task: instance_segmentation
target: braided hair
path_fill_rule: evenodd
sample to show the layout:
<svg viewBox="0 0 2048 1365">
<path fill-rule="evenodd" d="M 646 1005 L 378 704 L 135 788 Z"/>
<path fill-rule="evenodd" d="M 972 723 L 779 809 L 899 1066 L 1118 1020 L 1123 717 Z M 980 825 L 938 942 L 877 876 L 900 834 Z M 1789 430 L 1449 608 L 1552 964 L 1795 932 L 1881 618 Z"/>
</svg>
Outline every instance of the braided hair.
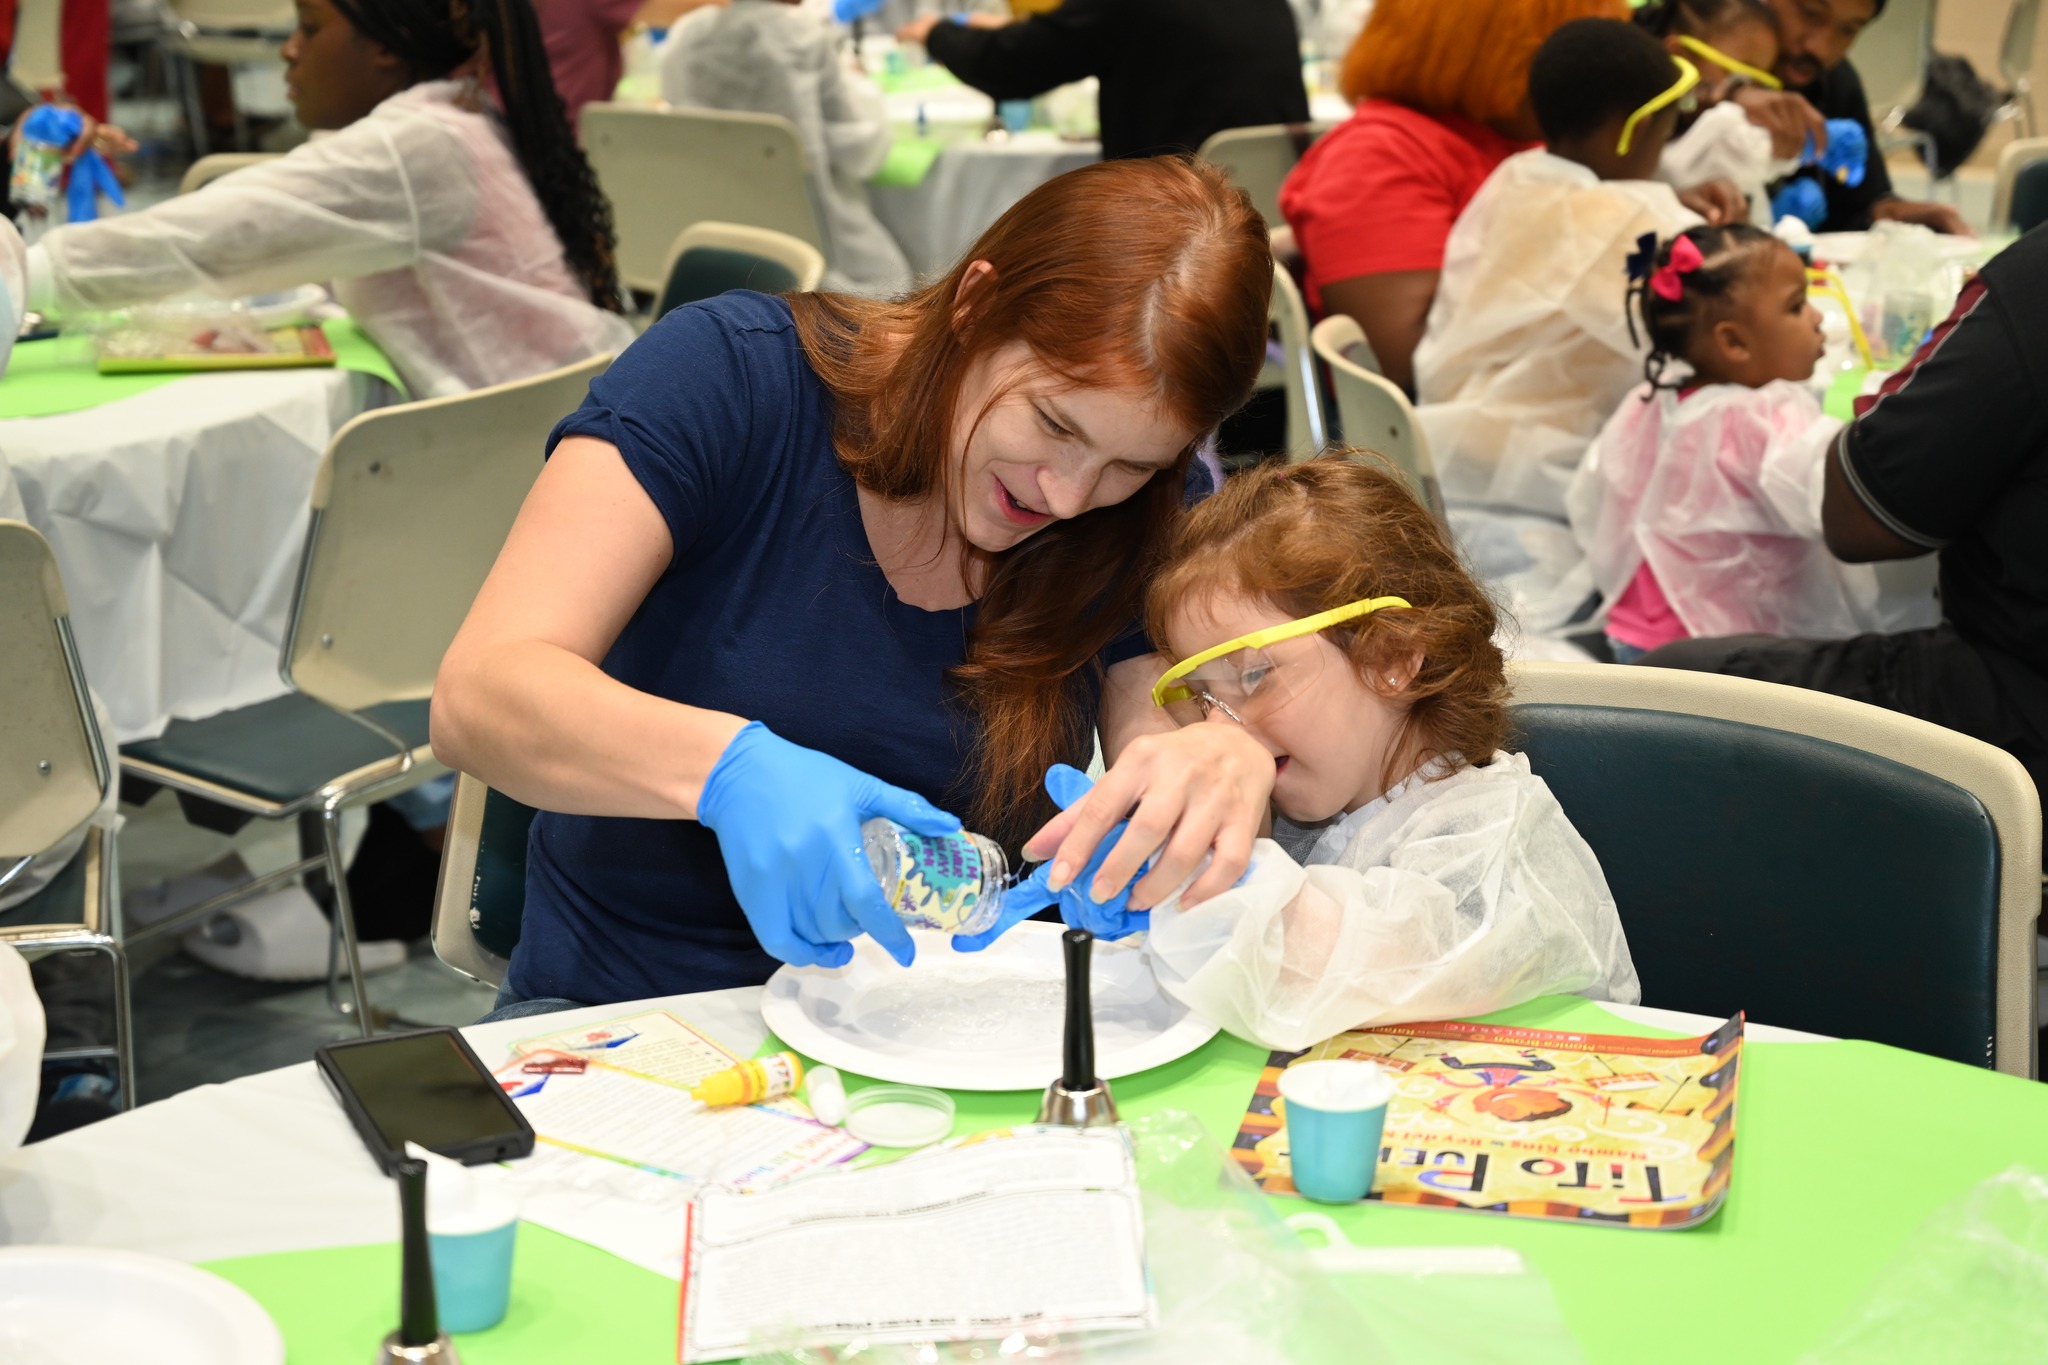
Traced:
<svg viewBox="0 0 2048 1365">
<path fill-rule="evenodd" d="M 1775 26 L 1775 17 L 1767 0 L 1651 0 L 1633 11 L 1633 22 L 1660 39 L 1676 34 L 1698 38 L 1731 25 L 1739 19 L 1753 19 Z"/>
<path fill-rule="evenodd" d="M 1668 377 L 1672 361 L 1685 362 L 1699 327 L 1722 316 L 1732 292 L 1767 257 L 1757 248 L 1778 243 L 1776 237 L 1748 223 L 1693 227 L 1660 244 L 1653 234 L 1645 234 L 1629 263 L 1631 277 L 1626 304 L 1631 339 L 1636 345 L 1649 344 L 1643 370 L 1652 392 L 1643 396 L 1647 402 L 1657 390 L 1682 388 L 1684 376 Z M 1678 299 L 1667 299 L 1650 287 L 1654 273 L 1670 265 L 1674 247 L 1681 238 L 1689 240 L 1702 256 L 1701 265 L 1678 276 L 1680 290 Z"/>
<path fill-rule="evenodd" d="M 617 312 L 620 298 L 614 255 L 615 239 L 611 209 L 584 154 L 576 142 L 548 62 L 532 0 L 330 0 L 360 33 L 406 63 L 415 80 L 443 79 L 483 52 L 496 88 L 516 158 L 562 246 L 571 270 L 595 305 Z"/>
</svg>

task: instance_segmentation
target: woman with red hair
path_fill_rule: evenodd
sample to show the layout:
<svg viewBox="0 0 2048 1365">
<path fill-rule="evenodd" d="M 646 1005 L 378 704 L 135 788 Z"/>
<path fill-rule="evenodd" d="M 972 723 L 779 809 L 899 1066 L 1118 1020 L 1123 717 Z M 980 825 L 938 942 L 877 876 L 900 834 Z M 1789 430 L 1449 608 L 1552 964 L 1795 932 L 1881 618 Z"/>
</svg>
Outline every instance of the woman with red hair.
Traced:
<svg viewBox="0 0 2048 1365">
<path fill-rule="evenodd" d="M 1360 323 L 1386 376 L 1413 391 L 1412 354 L 1422 335 L 1452 224 L 1489 174 L 1508 156 L 1535 144 L 1540 135 L 1527 101 L 1528 69 L 1539 46 L 1561 24 L 1579 17 L 1627 18 L 1626 0 L 1380 0 L 1344 60 L 1339 83 L 1356 112 L 1312 147 L 1282 187 L 1280 205 L 1306 261 L 1310 302 L 1323 312 L 1348 314 Z"/>
<path fill-rule="evenodd" d="M 1161 159 L 1098 164 L 1049 182 L 1015 205 L 947 275 L 900 299 L 734 293 L 669 313 L 623 355 L 551 437 L 551 456 L 440 672 L 432 725 L 442 759 L 541 809 L 530 837 L 525 921 L 499 1003 L 525 1012 L 762 982 L 780 962 L 839 965 L 865 931 L 907 964 L 914 950 L 861 853 L 861 823 L 878 815 L 929 835 L 971 825 L 1053 865 L 1052 882 L 1067 885 L 1115 821 L 1131 820 L 1090 887 L 1106 899 L 1161 853 L 1131 893 L 1135 909 L 1156 904 L 1214 855 L 1191 897 L 1227 888 L 1243 871 L 1276 774 L 1265 748 L 1212 726 L 1178 732 L 1148 704 L 1159 663 L 1137 627 L 1143 591 L 1190 490 L 1207 487 L 1194 450 L 1250 394 L 1263 358 L 1271 266 L 1264 226 L 1247 199 L 1212 168 Z M 1113 768 L 1087 801 L 1056 815 L 1039 786 L 1052 763 L 1085 763 L 1096 731 Z"/>
</svg>

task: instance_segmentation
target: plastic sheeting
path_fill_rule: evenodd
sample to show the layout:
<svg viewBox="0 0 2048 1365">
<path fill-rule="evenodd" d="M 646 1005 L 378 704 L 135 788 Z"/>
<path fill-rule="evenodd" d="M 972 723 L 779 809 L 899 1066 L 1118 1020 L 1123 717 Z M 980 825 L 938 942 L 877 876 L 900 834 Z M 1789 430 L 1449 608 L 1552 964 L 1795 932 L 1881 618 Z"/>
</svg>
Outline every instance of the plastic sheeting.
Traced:
<svg viewBox="0 0 2048 1365">
<path fill-rule="evenodd" d="M 1442 276 L 1415 359 L 1419 420 L 1426 431 L 1446 499 L 1563 516 L 1565 489 L 1588 443 L 1641 373 L 1644 350 L 1631 339 L 1625 309 L 1627 256 L 1643 232 L 1667 236 L 1699 222 L 1665 183 L 1599 180 L 1586 168 L 1539 149 L 1511 156 L 1493 173 L 1461 215 L 1448 240 Z"/>
<path fill-rule="evenodd" d="M 1502 753 L 1487 765 L 1432 778 L 1430 766 L 1321 833 L 1302 867 L 1273 840 L 1258 840 L 1250 872 L 1236 887 L 1189 909 L 1172 900 L 1153 910 L 1145 951 L 1165 989 L 1235 1035 L 1275 1048 L 1303 1048 L 1348 1029 L 1416 1019 L 1451 1019 L 1483 1014 L 1553 992 L 1635 1004 L 1640 988 L 1614 902 L 1593 854 L 1524 756 Z"/>
<path fill-rule="evenodd" d="M 143 211 L 50 231 L 29 255 L 32 307 L 47 298 L 63 313 L 120 308 L 193 291 L 226 298 L 332 281 L 337 299 L 387 354 L 416 398 L 443 396 L 538 374 L 629 345 L 634 333 L 624 319 L 590 304 L 567 266 L 556 238 L 498 120 L 464 106 L 475 94 L 464 83 L 440 81 L 419 84 L 384 101 L 364 119 L 294 151 Z"/>
<path fill-rule="evenodd" d="M 813 191 L 824 215 L 828 266 L 827 287 L 882 294 L 908 289 L 912 272 L 901 248 L 874 214 L 864 182 L 882 166 L 892 139 L 882 98 L 872 82 L 847 67 L 840 30 L 812 13 L 774 0 L 737 0 L 728 6 L 707 6 L 687 16 L 672 29 L 661 51 L 662 97 L 673 105 L 776 114 L 795 123 L 804 147 Z"/>
<path fill-rule="evenodd" d="M 1730 181 L 1749 197 L 1752 223 L 1767 229 L 1771 226 L 1771 203 L 1765 187 L 1798 169 L 1798 159 L 1773 159 L 1769 132 L 1750 121 L 1742 107 L 1729 100 L 1704 111 L 1685 132 L 1668 143 L 1660 159 L 1659 178 L 1681 190 L 1720 178 Z"/>
<path fill-rule="evenodd" d="M 1932 626 L 1940 616 L 1931 592 L 1895 596 L 1882 590 L 1875 566 L 1841 563 L 1822 542 L 1820 514 L 1826 461 L 1840 427 L 1802 386 L 1780 380 L 1757 390 L 1728 384 L 1706 386 L 1682 401 L 1666 390 L 1643 402 L 1644 385 L 1620 404 L 1589 451 L 1570 490 L 1571 519 L 1604 598 L 1616 601 L 1643 563 L 1649 564 L 1667 600 L 1692 637 L 1756 634 L 1801 638 L 1839 638 L 1865 631 L 1891 632 Z"/>
</svg>

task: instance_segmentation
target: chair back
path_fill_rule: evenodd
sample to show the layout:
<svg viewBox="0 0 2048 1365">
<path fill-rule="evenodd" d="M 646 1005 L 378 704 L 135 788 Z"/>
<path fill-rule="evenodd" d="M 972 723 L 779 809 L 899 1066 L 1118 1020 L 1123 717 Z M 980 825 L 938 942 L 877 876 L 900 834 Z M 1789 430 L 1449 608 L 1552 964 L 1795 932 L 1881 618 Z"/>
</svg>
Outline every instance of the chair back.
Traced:
<svg viewBox="0 0 2048 1365">
<path fill-rule="evenodd" d="M 293 5 L 287 0 L 168 0 L 168 9 L 177 21 L 216 33 L 285 35 L 297 26 L 297 18 Z"/>
<path fill-rule="evenodd" d="M 1270 124 L 1221 130 L 1205 140 L 1197 152 L 1199 158 L 1221 168 L 1246 193 L 1271 229 L 1285 225 L 1277 202 L 1281 185 L 1310 145 L 1333 125 L 1318 123 L 1306 125 Z"/>
<path fill-rule="evenodd" d="M 555 422 L 577 406 L 610 357 L 600 356 L 533 378 L 450 397 L 378 409 L 353 419 L 332 438 L 315 477 L 307 544 L 283 653 L 283 675 L 296 689 L 343 710 L 358 711 L 379 703 L 429 697 L 440 662 L 482 584 L 542 463 L 542 444 Z"/>
<path fill-rule="evenodd" d="M 794 236 L 824 253 L 827 243 L 809 183 L 798 130 L 780 116 L 742 112 L 638 106 L 602 102 L 586 105 L 580 118 L 584 148 L 603 190 L 613 205 L 620 275 L 627 287 L 653 294 L 663 287 L 668 254 L 679 232 L 704 219 L 766 228 Z"/>
<path fill-rule="evenodd" d="M 1286 396 L 1286 433 L 1288 462 L 1312 459 L 1329 443 L 1329 433 L 1312 346 L 1308 312 L 1304 300 L 1288 269 L 1275 263 L 1268 316 L 1277 333 L 1282 352 L 1283 384 Z"/>
<path fill-rule="evenodd" d="M 10 879 L 23 860 L 51 848 L 94 815 L 111 781 L 110 759 L 104 750 L 69 624 L 67 600 L 52 551 L 40 533 L 22 521 L 0 520 L 0 885 Z"/>
<path fill-rule="evenodd" d="M 2048 137 L 2018 139 L 2007 145 L 2000 154 L 1995 174 L 1990 223 L 1993 231 L 2009 229 L 2023 234 L 2048 219 Z"/>
<path fill-rule="evenodd" d="M 1874 124 L 1882 131 L 1890 114 L 1911 105 L 1920 93 L 1932 50 L 1934 14 L 1934 0 L 1889 0 L 1883 11 L 1860 32 L 1849 58 L 1864 87 Z"/>
<path fill-rule="evenodd" d="M 182 177 L 178 189 L 180 195 L 190 193 L 226 175 L 250 166 L 277 159 L 279 154 L 231 152 L 206 155 L 193 162 Z"/>
<path fill-rule="evenodd" d="M 2027 771 L 2002 750 L 1924 721 L 1824 694 L 1743 679 L 1660 668 L 1525 662 L 1512 667 L 1517 743 L 1599 859 L 1620 911 L 1647 1005 L 1724 1017 L 1742 1009 L 1758 1022 L 1875 1041 L 2023 1076 L 2032 1074 L 2036 1041 L 2035 926 L 2040 906 L 2041 810 Z"/>
<path fill-rule="evenodd" d="M 1413 493 L 1444 525 L 1448 522 L 1429 444 L 1412 405 L 1400 388 L 1361 362 L 1372 360 L 1369 344 L 1355 319 L 1340 314 L 1324 319 L 1312 332 L 1313 349 L 1330 370 L 1338 417 L 1337 441 L 1381 455 L 1399 472 Z"/>
<path fill-rule="evenodd" d="M 513 949 L 519 940 L 523 911 L 527 838 L 535 812 L 467 774 L 459 774 L 448 826 L 434 912 L 432 938 L 437 957 L 459 973 L 494 987 L 501 984 Z"/>
<path fill-rule="evenodd" d="M 704 221 L 683 230 L 670 247 L 662 287 L 652 314 L 656 320 L 676 307 L 740 288 L 769 294 L 816 290 L 825 270 L 824 256 L 814 246 L 782 232 L 728 223 Z"/>
<path fill-rule="evenodd" d="M 2012 0 L 2001 39 L 1998 63 L 2001 78 L 2007 87 L 2017 93 L 2029 87 L 2034 56 L 2040 6 L 2040 0 Z"/>
</svg>

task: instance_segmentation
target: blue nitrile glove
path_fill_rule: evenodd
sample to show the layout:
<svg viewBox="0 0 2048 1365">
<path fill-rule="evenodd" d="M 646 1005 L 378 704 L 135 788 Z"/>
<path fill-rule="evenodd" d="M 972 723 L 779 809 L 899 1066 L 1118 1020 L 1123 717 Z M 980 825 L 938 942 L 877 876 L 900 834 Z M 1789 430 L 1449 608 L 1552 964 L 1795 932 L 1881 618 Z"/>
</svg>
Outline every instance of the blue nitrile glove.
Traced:
<svg viewBox="0 0 2048 1365">
<path fill-rule="evenodd" d="M 1774 221 L 1787 217 L 1792 217 L 1806 223 L 1809 228 L 1817 228 L 1827 217 L 1827 208 L 1824 190 L 1818 181 L 1802 176 L 1787 183 L 1773 196 L 1771 206 Z"/>
<path fill-rule="evenodd" d="M 1098 904 L 1085 891 L 1129 824 L 1121 821 L 1102 838 L 1088 864 L 1060 893 L 1049 890 L 1050 862 L 1043 863 L 1024 881 L 1005 894 L 1002 918 L 994 928 L 974 936 L 955 936 L 955 949 L 970 952 L 986 948 L 1017 922 L 1056 904 L 1069 927 L 1087 929 L 1099 939 L 1114 940 L 1145 930 L 1149 925 L 1149 912 L 1128 910 L 1129 884 L 1106 902 Z M 1093 781 L 1070 765 L 1058 764 L 1047 770 L 1045 788 L 1062 810 L 1071 806 L 1092 791 Z"/>
<path fill-rule="evenodd" d="M 906 967 L 915 956 L 911 935 L 888 903 L 863 849 L 861 823 L 878 815 L 920 835 L 937 836 L 958 832 L 961 823 L 914 793 L 887 784 L 832 757 L 782 740 L 757 720 L 740 729 L 708 775 L 698 803 L 698 822 L 715 832 L 734 892 L 765 951 L 792 965 L 842 966 L 853 957 L 849 941 L 865 930 Z"/>
<path fill-rule="evenodd" d="M 834 0 L 833 10 L 835 19 L 842 23 L 850 23 L 856 19 L 865 17 L 879 11 L 885 0 Z"/>
<path fill-rule="evenodd" d="M 75 224 L 95 221 L 99 215 L 99 199 L 103 196 L 116 207 L 125 207 L 124 193 L 111 167 L 97 151 L 87 149 L 72 163 L 67 190 L 67 222 Z"/>
<path fill-rule="evenodd" d="M 1868 139 L 1861 125 L 1850 119 L 1831 119 L 1826 121 L 1828 144 L 1826 150 L 1815 155 L 1813 137 L 1809 133 L 1803 160 L 1847 187 L 1854 188 L 1862 184 L 1866 173 L 1869 153 Z"/>
</svg>

